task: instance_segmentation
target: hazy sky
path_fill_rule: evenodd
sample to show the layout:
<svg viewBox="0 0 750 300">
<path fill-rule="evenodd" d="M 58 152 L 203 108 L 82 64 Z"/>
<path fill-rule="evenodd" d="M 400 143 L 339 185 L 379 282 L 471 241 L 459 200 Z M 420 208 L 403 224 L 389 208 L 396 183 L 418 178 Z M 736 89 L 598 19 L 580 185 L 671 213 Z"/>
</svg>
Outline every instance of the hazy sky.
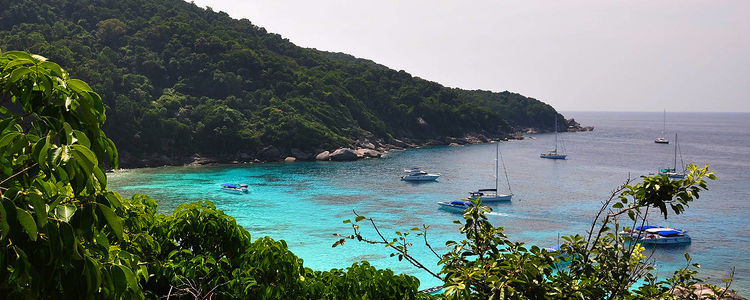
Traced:
<svg viewBox="0 0 750 300">
<path fill-rule="evenodd" d="M 750 111 L 750 1 L 491 1 L 387 0 L 371 1 L 319 0 L 195 0 L 196 5 L 226 12 L 234 18 L 244 18 L 301 46 L 351 54 L 451 87 L 517 92 L 547 102 L 559 110 L 646 111 Z"/>
</svg>

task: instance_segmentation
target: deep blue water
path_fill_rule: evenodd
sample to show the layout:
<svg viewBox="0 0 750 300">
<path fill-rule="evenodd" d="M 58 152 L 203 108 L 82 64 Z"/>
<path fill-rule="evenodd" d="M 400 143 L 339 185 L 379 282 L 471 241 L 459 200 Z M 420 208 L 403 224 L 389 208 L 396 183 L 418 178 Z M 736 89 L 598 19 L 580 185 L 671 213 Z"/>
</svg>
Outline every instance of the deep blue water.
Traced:
<svg viewBox="0 0 750 300">
<path fill-rule="evenodd" d="M 683 253 L 690 252 L 695 262 L 702 264 L 701 275 L 718 280 L 727 276 L 730 269 L 736 267 L 734 288 L 747 297 L 750 292 L 750 167 L 750 113 L 667 113 L 667 130 L 672 144 L 663 145 L 652 143 L 662 130 L 662 113 L 567 112 L 565 117 L 573 117 L 582 124 L 596 126 L 595 132 L 561 133 L 569 157 L 562 161 L 540 159 L 538 155 L 552 146 L 554 134 L 537 134 L 526 140 L 503 142 L 501 148 L 514 195 L 513 203 L 491 205 L 495 211 L 489 218 L 495 225 L 504 226 L 511 239 L 546 246 L 557 243 L 557 236 L 585 232 L 600 205 L 614 189 L 628 178 L 648 174 L 673 163 L 674 131 L 678 132 L 682 156 L 686 163 L 709 164 L 720 180 L 709 182 L 709 188 L 684 214 L 671 217 L 666 221 L 655 218 L 653 223 L 687 229 L 693 240 L 690 245 L 656 249 L 657 275 L 664 277 L 685 264 Z M 348 162 L 302 162 L 220 166 L 172 167 L 133 170 L 109 175 L 110 187 L 126 196 L 136 193 L 145 193 L 156 199 L 162 212 L 170 212 L 181 203 L 209 199 L 250 231 L 254 238 L 265 236 L 286 240 L 291 250 L 314 269 L 344 268 L 357 261 L 367 260 L 376 266 L 419 277 L 423 287 L 438 285 L 438 281 L 427 274 L 389 256 L 391 252 L 383 247 L 350 241 L 343 247 L 332 248 L 334 233 L 351 234 L 351 229 L 341 220 L 354 218 L 352 211 L 374 218 L 384 232 L 404 231 L 423 224 L 430 225 L 429 239 L 438 252 L 445 251 L 444 241 L 460 238 L 453 222 L 461 215 L 438 209 L 436 202 L 456 200 L 466 196 L 468 191 L 480 188 L 494 187 L 494 143 L 456 147 L 436 147 L 392 152 L 383 158 Z M 426 170 L 443 174 L 438 182 L 416 184 L 399 181 L 403 168 L 419 165 Z M 251 184 L 252 192 L 246 195 L 232 195 L 216 190 L 222 182 L 242 182 Z M 415 236 L 413 252 L 437 272 L 436 260 Z M 371 230 L 365 230 L 371 237 L 375 237 Z"/>
</svg>

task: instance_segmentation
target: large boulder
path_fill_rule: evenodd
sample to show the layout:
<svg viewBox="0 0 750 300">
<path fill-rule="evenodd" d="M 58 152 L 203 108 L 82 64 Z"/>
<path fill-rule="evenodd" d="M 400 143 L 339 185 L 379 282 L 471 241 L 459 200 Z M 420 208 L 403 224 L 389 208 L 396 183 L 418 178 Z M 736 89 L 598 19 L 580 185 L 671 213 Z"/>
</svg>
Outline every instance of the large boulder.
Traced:
<svg viewBox="0 0 750 300">
<path fill-rule="evenodd" d="M 281 153 L 279 149 L 278 149 L 274 146 L 268 146 L 259 151 L 258 155 L 262 160 L 269 161 L 276 161 L 280 159 L 281 157 Z"/>
<path fill-rule="evenodd" d="M 341 148 L 334 151 L 334 152 L 330 154 L 330 159 L 334 161 L 353 161 L 358 159 L 358 155 L 357 155 L 356 151 L 353 150 L 349 148 Z"/>
<path fill-rule="evenodd" d="M 330 159 L 330 152 L 328 151 L 323 151 L 316 155 L 315 159 L 319 161 L 326 161 Z"/>
<path fill-rule="evenodd" d="M 291 157 L 286 157 L 284 160 L 284 162 L 295 162 L 296 160 L 296 158 L 294 157 L 289 156 Z"/>
<path fill-rule="evenodd" d="M 299 160 L 305 161 L 306 160 L 311 160 L 313 157 L 314 156 L 310 153 L 305 152 L 300 150 L 296 148 L 292 148 L 290 152 L 291 152 L 291 156 Z"/>
<path fill-rule="evenodd" d="M 362 148 L 356 150 L 357 155 L 361 158 L 377 158 L 382 156 L 382 153 L 375 150 Z"/>
</svg>

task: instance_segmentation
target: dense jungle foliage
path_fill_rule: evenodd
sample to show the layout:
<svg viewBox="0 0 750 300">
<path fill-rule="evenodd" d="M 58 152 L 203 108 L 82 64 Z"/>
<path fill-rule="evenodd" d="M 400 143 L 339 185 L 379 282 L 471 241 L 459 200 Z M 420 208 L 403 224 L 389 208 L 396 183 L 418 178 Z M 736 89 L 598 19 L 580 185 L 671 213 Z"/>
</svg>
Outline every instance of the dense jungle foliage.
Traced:
<svg viewBox="0 0 750 300">
<path fill-rule="evenodd" d="M 316 271 L 303 267 L 303 261 L 289 251 L 285 242 L 265 237 L 253 241 L 249 232 L 209 202 L 183 204 L 171 215 L 156 214 L 156 202 L 143 194 L 126 199 L 107 188 L 107 177 L 101 165 L 105 162 L 114 167 L 118 165 L 118 150 L 99 126 L 107 119 L 101 97 L 84 81 L 72 78 L 58 65 L 39 56 L 16 51 L 0 53 L 0 236 L 0 299 L 136 299 L 164 297 L 174 299 L 341 299 L 363 298 L 374 299 L 415 299 L 428 297 L 418 291 L 419 281 L 414 277 L 376 269 L 365 262 L 354 264 L 345 270 Z"/>
<path fill-rule="evenodd" d="M 358 138 L 412 138 L 461 137 L 468 133 L 495 135 L 510 133 L 512 127 L 553 128 L 555 110 L 545 103 L 510 92 L 498 93 L 452 89 L 352 56 L 303 48 L 246 20 L 231 19 L 226 13 L 201 8 L 180 0 L 0 0 L 0 49 L 29 51 L 50 58 L 101 92 L 109 117 L 103 128 L 122 150 L 134 154 L 146 152 L 170 155 L 253 153 L 262 146 L 273 145 L 281 149 L 328 149 L 349 144 Z"/>
<path fill-rule="evenodd" d="M 57 64 L 23 51 L 0 52 L 0 245 L 0 295 L 4 299 L 315 299 L 421 299 L 436 298 L 459 299 L 704 299 L 691 292 L 701 282 L 686 253 L 688 266 L 661 280 L 651 273 L 653 269 L 640 245 L 619 237 L 619 215 L 628 215 L 624 222 L 643 225 L 650 209 L 662 217 L 683 212 L 715 176 L 705 168 L 690 167 L 686 179 L 672 180 L 665 176 L 644 177 L 640 183 L 629 183 L 615 190 L 594 219 L 588 235 L 567 236 L 560 250 L 554 252 L 512 241 L 484 215 L 491 210 L 477 202 L 463 213 L 464 222 L 456 221 L 465 240 L 447 242 L 448 252 L 438 255 L 442 269 L 435 274 L 409 254 L 409 232 L 398 232 L 393 240 L 370 240 L 360 234 L 358 222 L 375 221 L 359 215 L 351 224 L 355 234 L 343 237 L 333 245 L 342 245 L 349 239 L 384 245 L 396 251 L 392 253 L 443 280 L 444 294 L 432 296 L 419 292 L 419 281 L 414 277 L 372 267 L 366 262 L 356 263 L 345 270 L 316 271 L 303 267 L 303 261 L 288 250 L 286 243 L 265 237 L 252 241 L 250 233 L 208 201 L 181 205 L 170 215 L 156 214 L 156 202 L 141 194 L 128 199 L 109 189 L 102 164 L 118 167 L 118 150 L 100 127 L 107 120 L 102 99 L 85 81 L 74 79 Z M 428 246 L 426 226 L 411 229 Z M 721 296 L 723 291 L 712 284 L 711 289 Z"/>
</svg>

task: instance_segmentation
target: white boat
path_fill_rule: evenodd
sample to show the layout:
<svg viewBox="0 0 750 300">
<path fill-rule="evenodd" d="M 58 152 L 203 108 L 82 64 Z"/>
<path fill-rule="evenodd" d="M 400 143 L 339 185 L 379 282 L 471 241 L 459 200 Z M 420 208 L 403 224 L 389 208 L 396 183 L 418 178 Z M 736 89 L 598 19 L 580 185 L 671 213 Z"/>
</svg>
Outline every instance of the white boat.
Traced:
<svg viewBox="0 0 750 300">
<path fill-rule="evenodd" d="M 669 140 L 664 137 L 664 133 L 666 130 L 666 112 L 664 109 L 663 125 L 663 129 L 660 137 L 656 138 L 655 143 L 664 144 L 669 144 Z"/>
<path fill-rule="evenodd" d="M 437 180 L 440 174 L 433 174 L 422 171 L 419 167 L 415 167 L 411 169 L 405 169 L 404 172 L 408 174 L 401 176 L 401 180 L 406 181 L 433 181 Z"/>
<path fill-rule="evenodd" d="M 564 152 L 562 151 L 558 151 L 558 133 L 557 118 L 557 114 L 555 114 L 555 146 L 554 150 L 551 150 L 540 154 L 540 158 L 553 159 L 566 159 L 567 155 L 561 152 Z"/>
<path fill-rule="evenodd" d="M 682 159 L 681 151 L 679 148 L 679 143 L 677 139 L 677 134 L 675 134 L 675 144 L 674 161 L 673 168 L 664 168 L 660 170 L 658 174 L 667 176 L 673 179 L 682 179 L 686 176 L 686 172 L 683 167 L 682 173 L 677 171 L 677 157 L 679 152 L 680 161 L 682 166 L 684 166 L 684 162 Z"/>
<path fill-rule="evenodd" d="M 645 244 L 677 244 L 690 243 L 691 239 L 685 230 L 658 226 L 640 226 L 630 230 L 620 232 L 620 236 L 629 237 L 632 241 Z"/>
<path fill-rule="evenodd" d="M 220 190 L 226 192 L 236 194 L 241 194 L 248 193 L 249 191 L 249 186 L 246 184 L 239 184 L 225 183 L 221 185 Z"/>
<path fill-rule="evenodd" d="M 499 163 L 501 159 L 499 147 L 500 142 L 496 142 L 496 156 L 495 163 L 496 161 L 495 176 L 495 188 L 489 189 L 480 189 L 475 192 L 469 192 L 469 197 L 467 198 L 472 200 L 479 199 L 484 203 L 491 202 L 507 201 L 511 201 L 513 195 L 511 189 L 507 174 L 507 171 L 503 162 L 504 171 L 508 185 L 509 194 L 499 193 Z"/>
<path fill-rule="evenodd" d="M 474 204 L 469 201 L 461 200 L 456 200 L 448 202 L 442 201 L 437 203 L 444 209 L 458 212 L 462 212 L 464 211 L 468 208 L 474 206 L 472 205 Z"/>
</svg>

